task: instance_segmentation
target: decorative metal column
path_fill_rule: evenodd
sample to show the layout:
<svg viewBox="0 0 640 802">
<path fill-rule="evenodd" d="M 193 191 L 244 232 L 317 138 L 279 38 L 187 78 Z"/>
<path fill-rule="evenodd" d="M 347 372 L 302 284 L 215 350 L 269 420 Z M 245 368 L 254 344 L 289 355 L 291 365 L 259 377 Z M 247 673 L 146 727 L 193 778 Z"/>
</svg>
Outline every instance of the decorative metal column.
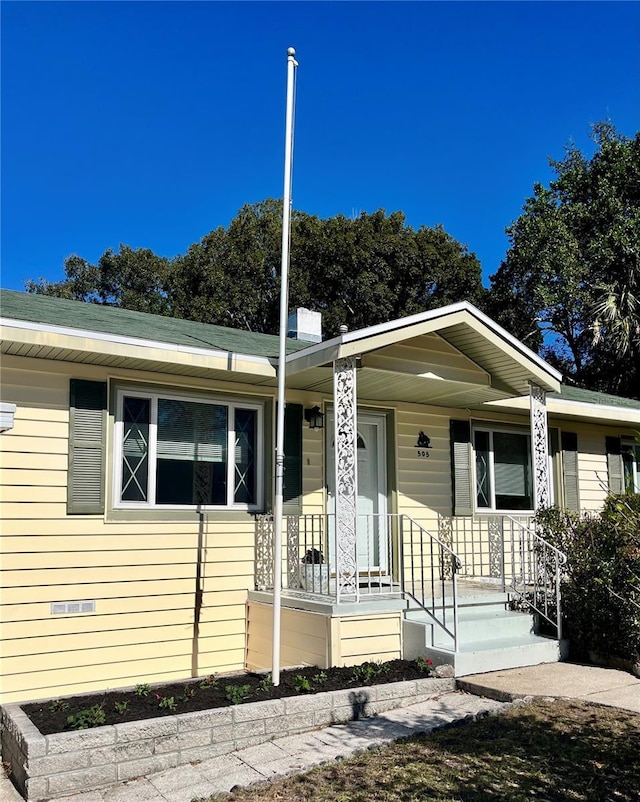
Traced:
<svg viewBox="0 0 640 802">
<path fill-rule="evenodd" d="M 356 357 L 347 357 L 334 361 L 335 453 L 335 518 L 337 601 L 343 596 L 359 596 L 357 572 L 356 538 L 357 518 L 357 444 Z"/>
<path fill-rule="evenodd" d="M 546 390 L 531 382 L 530 387 L 530 407 L 533 477 L 534 505 L 535 510 L 550 506 L 550 493 L 548 464 L 548 432 L 546 402 Z"/>
</svg>

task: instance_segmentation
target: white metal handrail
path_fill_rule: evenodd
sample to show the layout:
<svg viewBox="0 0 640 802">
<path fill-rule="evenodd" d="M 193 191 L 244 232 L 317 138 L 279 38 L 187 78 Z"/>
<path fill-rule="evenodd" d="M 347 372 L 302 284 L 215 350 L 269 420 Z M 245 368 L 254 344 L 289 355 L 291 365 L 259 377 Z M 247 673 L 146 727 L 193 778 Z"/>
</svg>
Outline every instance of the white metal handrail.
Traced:
<svg viewBox="0 0 640 802">
<path fill-rule="evenodd" d="M 510 578 L 505 577 L 506 588 L 516 594 L 521 601 L 555 628 L 558 640 L 562 638 L 561 581 L 563 567 L 567 561 L 567 555 L 538 535 L 531 526 L 524 526 L 517 520 L 508 516 L 503 516 L 509 521 L 511 534 L 512 573 Z M 520 570 L 515 571 L 517 553 Z"/>
<path fill-rule="evenodd" d="M 451 638 L 453 651 L 457 651 L 458 641 L 458 595 L 457 576 L 463 564 L 453 549 L 409 516 L 402 514 L 400 518 L 400 566 L 401 588 L 404 595 L 412 599 L 427 616 L 432 623 Z M 410 589 L 407 580 L 407 572 L 410 577 Z M 406 550 L 407 543 L 409 547 L 408 557 Z"/>
</svg>

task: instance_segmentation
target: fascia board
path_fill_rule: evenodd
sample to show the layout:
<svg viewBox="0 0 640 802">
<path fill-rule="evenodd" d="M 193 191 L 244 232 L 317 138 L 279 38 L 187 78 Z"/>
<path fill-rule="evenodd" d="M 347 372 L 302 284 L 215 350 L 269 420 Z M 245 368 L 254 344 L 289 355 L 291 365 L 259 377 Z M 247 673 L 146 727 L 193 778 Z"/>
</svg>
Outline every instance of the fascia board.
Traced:
<svg viewBox="0 0 640 802">
<path fill-rule="evenodd" d="M 270 378 L 277 374 L 274 365 L 268 358 L 223 351 L 102 333 L 45 324 L 35 324 L 24 321 L 0 319 L 3 340 L 24 344 L 38 345 L 83 352 L 101 354 L 137 360 L 149 360 L 170 365 L 175 364 L 190 365 L 231 372 L 246 372 Z"/>
<path fill-rule="evenodd" d="M 616 423 L 640 425 L 640 410 L 565 400 L 557 398 L 548 398 L 546 404 L 548 414 L 554 414 L 568 418 L 585 419 L 604 424 L 612 422 Z M 528 413 L 529 409 L 529 399 L 527 395 L 516 398 L 487 402 L 485 406 L 500 408 L 506 410 L 521 410 Z"/>
<path fill-rule="evenodd" d="M 287 369 L 295 372 L 328 363 L 338 358 L 356 355 L 427 333 L 441 333 L 446 338 L 442 330 L 464 322 L 528 369 L 551 390 L 558 390 L 563 375 L 475 307 L 465 301 L 455 304 L 347 333 L 310 347 L 287 357 Z"/>
<path fill-rule="evenodd" d="M 515 338 L 510 338 L 513 342 L 505 341 L 501 334 L 492 329 L 488 330 L 482 322 L 473 318 L 467 323 L 470 327 L 492 344 L 501 350 L 517 362 L 526 370 L 532 373 L 536 380 L 548 391 L 560 392 L 562 374 L 528 349 L 520 344 Z M 442 336 L 446 338 L 446 332 Z"/>
<path fill-rule="evenodd" d="M 295 373 L 308 368 L 321 366 L 337 359 L 361 354 L 423 334 L 435 332 L 441 327 L 441 321 L 433 314 L 443 310 L 432 310 L 432 311 L 344 334 L 287 356 L 287 372 Z M 455 318 L 455 323 L 464 321 L 460 318 Z M 449 311 L 453 307 L 446 307 Z M 407 321 L 412 321 L 408 326 Z M 455 325 L 448 322 L 447 325 Z"/>
<path fill-rule="evenodd" d="M 640 425 L 640 409 L 636 410 L 629 408 L 609 406 L 553 398 L 547 401 L 547 407 L 549 412 L 565 416 L 588 418 L 606 423 L 610 422 L 631 423 Z"/>
</svg>

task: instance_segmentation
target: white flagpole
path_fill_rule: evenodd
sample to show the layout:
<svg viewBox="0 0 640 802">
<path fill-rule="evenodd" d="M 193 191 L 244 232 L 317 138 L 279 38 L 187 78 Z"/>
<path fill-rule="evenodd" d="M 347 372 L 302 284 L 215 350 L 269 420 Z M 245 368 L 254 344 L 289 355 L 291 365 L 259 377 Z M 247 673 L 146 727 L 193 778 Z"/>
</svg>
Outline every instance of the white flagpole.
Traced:
<svg viewBox="0 0 640 802">
<path fill-rule="evenodd" d="M 284 453 L 285 386 L 286 370 L 286 343 L 288 312 L 288 280 L 291 210 L 292 161 L 293 153 L 293 124 L 295 71 L 298 65 L 295 59 L 295 49 L 287 48 L 287 82 L 284 179 L 282 235 L 279 344 L 275 467 L 275 493 L 273 523 L 273 561 L 274 567 L 273 586 L 272 681 L 275 686 L 279 685 L 280 677 L 281 588 L 282 584 L 282 537 L 283 507 Z"/>
</svg>

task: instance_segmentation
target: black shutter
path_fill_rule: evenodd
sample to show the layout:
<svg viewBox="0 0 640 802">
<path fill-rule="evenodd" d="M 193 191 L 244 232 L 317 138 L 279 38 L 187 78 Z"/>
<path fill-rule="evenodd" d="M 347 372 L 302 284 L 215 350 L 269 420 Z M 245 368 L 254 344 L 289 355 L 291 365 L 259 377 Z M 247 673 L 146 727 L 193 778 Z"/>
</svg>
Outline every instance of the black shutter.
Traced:
<svg viewBox="0 0 640 802">
<path fill-rule="evenodd" d="M 302 505 L 302 433 L 303 407 L 299 404 L 286 403 L 285 408 L 284 452 L 285 454 L 283 492 L 283 511 L 287 514 L 300 514 Z"/>
<path fill-rule="evenodd" d="M 104 510 L 105 483 L 106 409 L 107 383 L 70 379 L 70 405 L 67 510 L 68 514 L 102 514 Z"/>
<path fill-rule="evenodd" d="M 621 442 L 619 437 L 606 437 L 605 440 L 607 459 L 609 491 L 612 495 L 624 493 L 623 472 L 623 466 L 621 452 Z"/>
<path fill-rule="evenodd" d="M 567 509 L 576 511 L 580 509 L 579 494 L 578 448 L 578 437 L 576 433 L 568 432 L 563 431 L 561 436 L 562 448 L 563 479 L 564 505 Z"/>
<path fill-rule="evenodd" d="M 471 470 L 471 430 L 469 421 L 450 420 L 451 462 L 452 486 L 453 495 L 452 506 L 454 515 L 472 515 L 473 510 L 472 497 Z"/>
</svg>

